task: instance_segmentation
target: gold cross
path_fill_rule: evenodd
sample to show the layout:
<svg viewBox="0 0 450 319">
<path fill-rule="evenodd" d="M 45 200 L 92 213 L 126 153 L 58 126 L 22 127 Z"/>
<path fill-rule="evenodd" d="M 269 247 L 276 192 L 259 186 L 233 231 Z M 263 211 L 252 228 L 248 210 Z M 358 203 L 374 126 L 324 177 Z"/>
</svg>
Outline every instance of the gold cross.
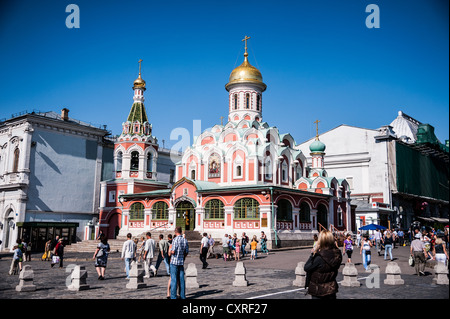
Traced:
<svg viewBox="0 0 450 319">
<path fill-rule="evenodd" d="M 144 60 L 140 59 L 139 58 L 138 64 L 139 62 L 139 77 L 141 74 L 141 62 Z"/>
<path fill-rule="evenodd" d="M 247 40 L 251 38 L 246 36 L 245 35 L 244 39 L 241 40 L 245 42 L 245 54 L 247 54 Z"/>
<path fill-rule="evenodd" d="M 222 116 L 220 117 L 221 121 L 221 125 L 223 126 L 223 118 L 225 117 Z"/>
<path fill-rule="evenodd" d="M 316 124 L 316 138 L 317 140 L 319 135 L 318 132 L 318 123 L 321 121 L 317 120 L 314 122 L 312 122 Z"/>
</svg>

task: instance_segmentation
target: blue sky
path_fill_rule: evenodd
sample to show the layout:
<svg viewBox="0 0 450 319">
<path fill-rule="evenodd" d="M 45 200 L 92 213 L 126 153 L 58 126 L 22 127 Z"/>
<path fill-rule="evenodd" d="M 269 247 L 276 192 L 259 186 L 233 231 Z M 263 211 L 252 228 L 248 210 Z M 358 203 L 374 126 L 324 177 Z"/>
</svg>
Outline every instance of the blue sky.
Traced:
<svg viewBox="0 0 450 319">
<path fill-rule="evenodd" d="M 31 0 L 9 1 L 0 3 L 0 118 L 10 118 L 11 114 L 26 110 L 59 111 L 64 107 L 70 108 L 70 117 L 106 126 L 118 135 L 132 105 L 132 84 L 138 73 L 138 59 L 143 59 L 142 74 L 147 83 L 145 104 L 155 136 L 168 147 L 178 142 L 169 140 L 173 128 L 182 127 L 192 130 L 193 120 L 201 120 L 203 129 L 220 123 L 220 117 L 228 115 L 228 96 L 224 87 L 232 70 L 243 61 L 243 36 L 249 35 L 249 62 L 259 68 L 268 87 L 263 96 L 263 119 L 283 133 L 290 133 L 299 144 L 315 135 L 315 119 L 321 120 L 319 130 L 323 132 L 343 124 L 375 129 L 394 120 L 400 110 L 422 122 L 433 125 L 437 136 L 442 142 L 449 137 L 449 40 L 448 1 L 427 0 L 413 1 L 398 0 L 292 1 L 233 1 L 137 1 Z M 67 4 L 76 3 L 80 9 L 80 29 L 68 29 L 65 24 Z M 380 29 L 366 28 L 366 6 L 373 3 L 380 7 Z"/>
</svg>

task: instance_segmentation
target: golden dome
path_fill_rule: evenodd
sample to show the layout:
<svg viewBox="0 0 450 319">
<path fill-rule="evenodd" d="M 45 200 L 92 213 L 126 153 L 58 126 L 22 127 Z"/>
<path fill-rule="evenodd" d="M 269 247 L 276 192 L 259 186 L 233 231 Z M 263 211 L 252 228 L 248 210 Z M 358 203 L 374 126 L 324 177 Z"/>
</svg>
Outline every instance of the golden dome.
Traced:
<svg viewBox="0 0 450 319">
<path fill-rule="evenodd" d="M 230 85 L 238 83 L 248 83 L 259 84 L 264 92 L 266 88 L 266 84 L 264 84 L 261 73 L 258 69 L 251 65 L 248 61 L 247 45 L 245 45 L 244 62 L 233 70 L 230 75 L 229 80 L 225 87 L 228 91 Z"/>
<path fill-rule="evenodd" d="M 138 77 L 134 82 L 133 89 L 140 88 L 141 88 L 145 89 L 146 83 L 141 77 L 140 73 Z"/>
<path fill-rule="evenodd" d="M 145 90 L 146 83 L 141 77 L 141 65 L 142 59 L 141 59 L 138 61 L 139 65 L 139 73 L 138 77 L 134 82 L 133 89 L 139 88 L 143 88 L 141 89 Z"/>
</svg>

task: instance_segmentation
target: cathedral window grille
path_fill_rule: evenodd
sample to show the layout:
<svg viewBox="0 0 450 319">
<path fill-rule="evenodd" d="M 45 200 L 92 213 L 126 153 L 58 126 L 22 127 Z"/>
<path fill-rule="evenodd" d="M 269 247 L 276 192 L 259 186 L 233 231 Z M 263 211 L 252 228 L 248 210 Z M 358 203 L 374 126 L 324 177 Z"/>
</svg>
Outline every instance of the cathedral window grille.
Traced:
<svg viewBox="0 0 450 319">
<path fill-rule="evenodd" d="M 292 207 L 291 203 L 287 200 L 286 199 L 282 199 L 278 201 L 277 206 L 277 221 L 292 221 Z"/>
<path fill-rule="evenodd" d="M 300 222 L 310 222 L 310 207 L 307 202 L 302 202 L 300 206 L 300 212 L 299 216 Z"/>
<path fill-rule="evenodd" d="M 222 201 L 217 199 L 210 199 L 205 205 L 205 219 L 223 219 L 225 214 L 224 207 L 224 205 Z"/>
<path fill-rule="evenodd" d="M 191 179 L 194 180 L 195 180 L 196 176 L 196 174 L 195 170 L 191 170 Z"/>
<path fill-rule="evenodd" d="M 250 94 L 248 93 L 246 93 L 246 109 L 249 109 L 250 107 Z"/>
<path fill-rule="evenodd" d="M 139 220 L 144 220 L 144 205 L 141 203 L 135 203 L 131 205 L 129 215 L 130 220 L 134 220 L 132 221 Z"/>
<path fill-rule="evenodd" d="M 258 93 L 257 97 L 257 101 L 256 106 L 257 111 L 260 111 L 261 105 L 261 97 Z"/>
<path fill-rule="evenodd" d="M 130 170 L 136 171 L 139 170 L 139 152 L 135 151 L 131 153 L 131 159 L 130 166 Z"/>
<path fill-rule="evenodd" d="M 154 204 L 152 208 L 152 219 L 168 219 L 168 205 L 166 202 L 160 201 Z"/>
<path fill-rule="evenodd" d="M 238 95 L 236 94 L 234 94 L 234 109 L 236 110 L 238 107 Z"/>
<path fill-rule="evenodd" d="M 237 219 L 259 219 L 260 213 L 259 208 L 259 204 L 257 200 L 250 198 L 243 198 L 239 200 L 238 200 L 234 206 L 234 218 Z"/>
</svg>

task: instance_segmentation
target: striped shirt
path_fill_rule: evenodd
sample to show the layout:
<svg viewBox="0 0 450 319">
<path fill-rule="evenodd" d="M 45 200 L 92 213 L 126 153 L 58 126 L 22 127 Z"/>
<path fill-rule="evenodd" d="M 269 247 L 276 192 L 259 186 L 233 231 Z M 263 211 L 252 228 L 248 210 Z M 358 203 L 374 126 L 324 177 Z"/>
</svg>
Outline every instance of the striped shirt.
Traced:
<svg viewBox="0 0 450 319">
<path fill-rule="evenodd" d="M 187 255 L 189 251 L 188 242 L 182 235 L 178 235 L 180 236 L 175 237 L 172 242 L 172 247 L 171 251 L 172 253 L 171 257 L 170 264 L 177 265 L 184 265 L 185 254 L 186 255 Z"/>
</svg>

